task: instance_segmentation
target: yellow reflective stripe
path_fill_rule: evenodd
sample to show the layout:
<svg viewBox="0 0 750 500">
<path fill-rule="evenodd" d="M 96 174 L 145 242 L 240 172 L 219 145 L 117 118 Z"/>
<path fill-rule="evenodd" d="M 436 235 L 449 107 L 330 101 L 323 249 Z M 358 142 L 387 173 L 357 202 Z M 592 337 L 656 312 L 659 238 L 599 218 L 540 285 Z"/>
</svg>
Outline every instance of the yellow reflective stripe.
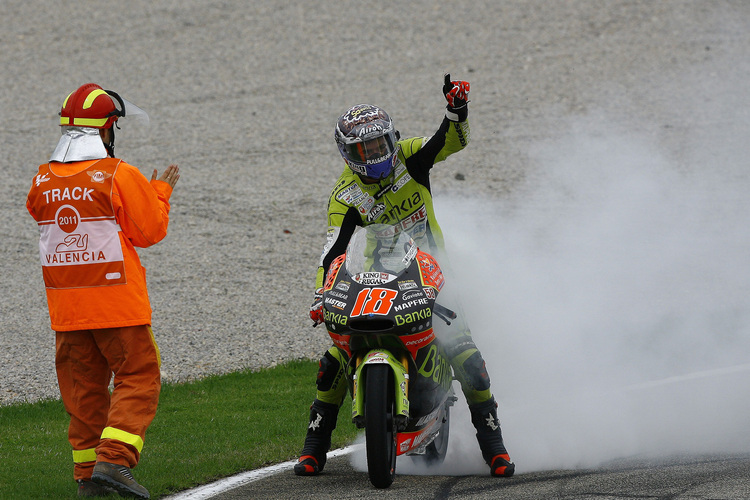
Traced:
<svg viewBox="0 0 750 500">
<path fill-rule="evenodd" d="M 65 108 L 67 104 L 68 100 L 72 94 L 72 91 L 65 99 L 63 103 L 62 108 Z"/>
<path fill-rule="evenodd" d="M 156 342 L 151 326 L 147 326 L 148 330 L 149 333 L 156 352 L 158 364 L 158 367 L 161 368 L 161 359 L 160 350 Z"/>
<path fill-rule="evenodd" d="M 133 434 L 111 427 L 107 427 L 102 431 L 101 439 L 112 439 L 120 441 L 135 447 L 140 454 L 143 447 L 143 440 L 137 435 Z"/>
<path fill-rule="evenodd" d="M 109 118 L 96 119 L 90 118 L 73 118 L 73 125 L 83 126 L 94 127 L 104 126 Z"/>
<path fill-rule="evenodd" d="M 61 126 L 70 124 L 69 123 L 69 118 L 67 117 L 61 117 L 60 120 L 60 124 Z"/>
<path fill-rule="evenodd" d="M 91 92 L 86 98 L 83 104 L 82 109 L 88 109 L 93 105 L 93 101 L 99 96 L 103 94 L 108 95 L 104 90 L 100 89 L 96 89 Z"/>
<path fill-rule="evenodd" d="M 94 447 L 89 449 L 81 450 L 72 450 L 73 460 L 74 463 L 79 463 L 92 462 L 96 461 L 96 452 Z"/>
</svg>

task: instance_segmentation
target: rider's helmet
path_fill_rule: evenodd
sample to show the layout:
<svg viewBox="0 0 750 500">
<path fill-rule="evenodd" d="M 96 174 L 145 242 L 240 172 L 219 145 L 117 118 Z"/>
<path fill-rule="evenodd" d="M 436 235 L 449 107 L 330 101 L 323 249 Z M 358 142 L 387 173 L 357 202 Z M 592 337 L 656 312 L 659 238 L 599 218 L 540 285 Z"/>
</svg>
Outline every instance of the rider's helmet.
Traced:
<svg viewBox="0 0 750 500">
<path fill-rule="evenodd" d="M 378 180 L 389 176 L 398 160 L 398 134 L 389 115 L 379 107 L 368 104 L 359 104 L 351 108 L 338 119 L 335 130 L 335 139 L 342 157 L 353 172 L 363 177 Z"/>
</svg>

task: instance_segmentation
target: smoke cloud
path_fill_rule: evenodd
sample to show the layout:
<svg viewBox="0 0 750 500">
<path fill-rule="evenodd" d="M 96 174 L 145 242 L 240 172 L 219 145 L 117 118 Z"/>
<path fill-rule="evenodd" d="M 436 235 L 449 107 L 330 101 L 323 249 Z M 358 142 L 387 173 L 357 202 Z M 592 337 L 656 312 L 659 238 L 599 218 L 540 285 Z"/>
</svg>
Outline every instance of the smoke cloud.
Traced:
<svg viewBox="0 0 750 500">
<path fill-rule="evenodd" d="M 538 144 L 531 153 L 537 168 L 515 195 L 503 200 L 438 199 L 436 208 L 446 237 L 453 269 L 458 272 L 464 310 L 487 363 L 496 396 L 506 445 L 520 473 L 543 470 L 593 467 L 614 459 L 692 454 L 747 452 L 750 448 L 750 228 L 750 181 L 741 169 L 743 152 L 716 144 L 718 133 L 711 138 L 713 149 L 722 151 L 721 163 L 709 162 L 697 137 L 680 161 L 665 154 L 651 137 L 618 131 L 610 119 L 588 117 L 586 121 L 564 123 L 565 136 Z M 474 434 L 465 400 L 461 397 L 453 409 L 449 450 L 445 464 L 427 471 L 403 456 L 396 468 L 400 474 L 487 474 Z M 358 469 L 367 470 L 363 449 L 351 459 Z M 725 134 L 726 144 L 738 144 L 735 134 Z"/>
<path fill-rule="evenodd" d="M 750 185 L 747 142 L 750 137 L 750 97 L 746 84 L 747 69 L 732 63 L 730 71 L 717 71 L 727 61 L 715 60 L 715 69 L 701 70 L 647 89 L 655 95 L 633 96 L 634 103 L 618 102 L 617 109 L 633 110 L 625 117 L 606 105 L 577 117 L 549 118 L 557 135 L 530 145 L 527 177 L 508 195 L 479 200 L 465 193 L 452 199 L 436 192 L 436 207 L 473 335 L 488 365 L 507 447 L 520 472 L 593 467 L 620 458 L 663 457 L 680 454 L 745 453 L 750 451 Z M 449 450 L 445 464 L 429 471 L 413 466 L 409 458 L 399 458 L 398 473 L 488 474 L 478 447 L 465 401 L 461 394 L 453 409 Z M 660 109 L 644 109 L 643 104 L 659 103 Z M 367 468 L 362 454 L 359 467 Z"/>
<path fill-rule="evenodd" d="M 712 144 L 724 153 L 722 160 L 737 163 L 717 165 L 704 159 L 699 139 L 691 162 L 667 157 L 650 137 L 620 132 L 605 119 L 588 117 L 586 121 L 565 123 L 566 136 L 539 144 L 531 154 L 538 167 L 517 194 L 506 200 L 449 200 L 440 204 L 438 216 L 446 233 L 453 267 L 460 272 L 464 306 L 477 344 L 485 356 L 497 398 L 506 444 L 520 471 L 594 466 L 607 460 L 641 455 L 658 456 L 681 453 L 746 452 L 750 449 L 750 229 L 749 181 L 742 170 L 741 152 Z M 456 406 L 449 458 L 451 465 L 477 462 L 478 451 L 468 416 Z M 477 474 L 487 470 L 479 458 Z M 726 133 L 727 145 L 737 136 Z"/>
</svg>

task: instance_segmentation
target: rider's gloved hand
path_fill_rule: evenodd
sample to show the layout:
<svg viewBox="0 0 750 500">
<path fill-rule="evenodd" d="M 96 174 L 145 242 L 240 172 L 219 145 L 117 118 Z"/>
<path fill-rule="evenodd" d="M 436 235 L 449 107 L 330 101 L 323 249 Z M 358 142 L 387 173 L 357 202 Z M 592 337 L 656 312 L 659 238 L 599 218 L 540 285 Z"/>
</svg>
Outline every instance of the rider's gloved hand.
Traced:
<svg viewBox="0 0 750 500">
<path fill-rule="evenodd" d="M 466 119 L 468 113 L 467 104 L 469 101 L 468 97 L 470 89 L 470 82 L 462 81 L 451 81 L 449 73 L 445 73 L 444 78 L 443 93 L 448 103 L 447 108 L 447 116 L 454 121 L 462 121 Z"/>
<path fill-rule="evenodd" d="M 313 302 L 310 309 L 310 317 L 313 321 L 315 326 L 324 322 L 323 301 L 323 288 L 318 288 L 315 292 Z"/>
</svg>

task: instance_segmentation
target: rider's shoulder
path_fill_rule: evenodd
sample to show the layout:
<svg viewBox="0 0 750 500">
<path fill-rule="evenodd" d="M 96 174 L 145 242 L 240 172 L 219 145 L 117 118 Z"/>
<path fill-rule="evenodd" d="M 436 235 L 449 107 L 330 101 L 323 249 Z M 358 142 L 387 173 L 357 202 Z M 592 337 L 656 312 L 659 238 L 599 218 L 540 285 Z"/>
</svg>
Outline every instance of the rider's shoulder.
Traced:
<svg viewBox="0 0 750 500">
<path fill-rule="evenodd" d="M 404 159 L 408 158 L 414 154 L 422 148 L 425 143 L 429 140 L 429 137 L 412 137 L 399 141 L 398 143 L 400 147 L 401 154 Z"/>
<path fill-rule="evenodd" d="M 334 185 L 332 191 L 334 192 L 339 190 L 353 183 L 360 183 L 361 181 L 359 178 L 350 168 L 346 167 L 342 172 Z"/>
<path fill-rule="evenodd" d="M 355 205 L 364 195 L 364 187 L 359 177 L 355 174 L 347 167 L 338 179 L 331 190 L 330 201 L 333 202 L 335 201 L 345 205 Z"/>
</svg>

